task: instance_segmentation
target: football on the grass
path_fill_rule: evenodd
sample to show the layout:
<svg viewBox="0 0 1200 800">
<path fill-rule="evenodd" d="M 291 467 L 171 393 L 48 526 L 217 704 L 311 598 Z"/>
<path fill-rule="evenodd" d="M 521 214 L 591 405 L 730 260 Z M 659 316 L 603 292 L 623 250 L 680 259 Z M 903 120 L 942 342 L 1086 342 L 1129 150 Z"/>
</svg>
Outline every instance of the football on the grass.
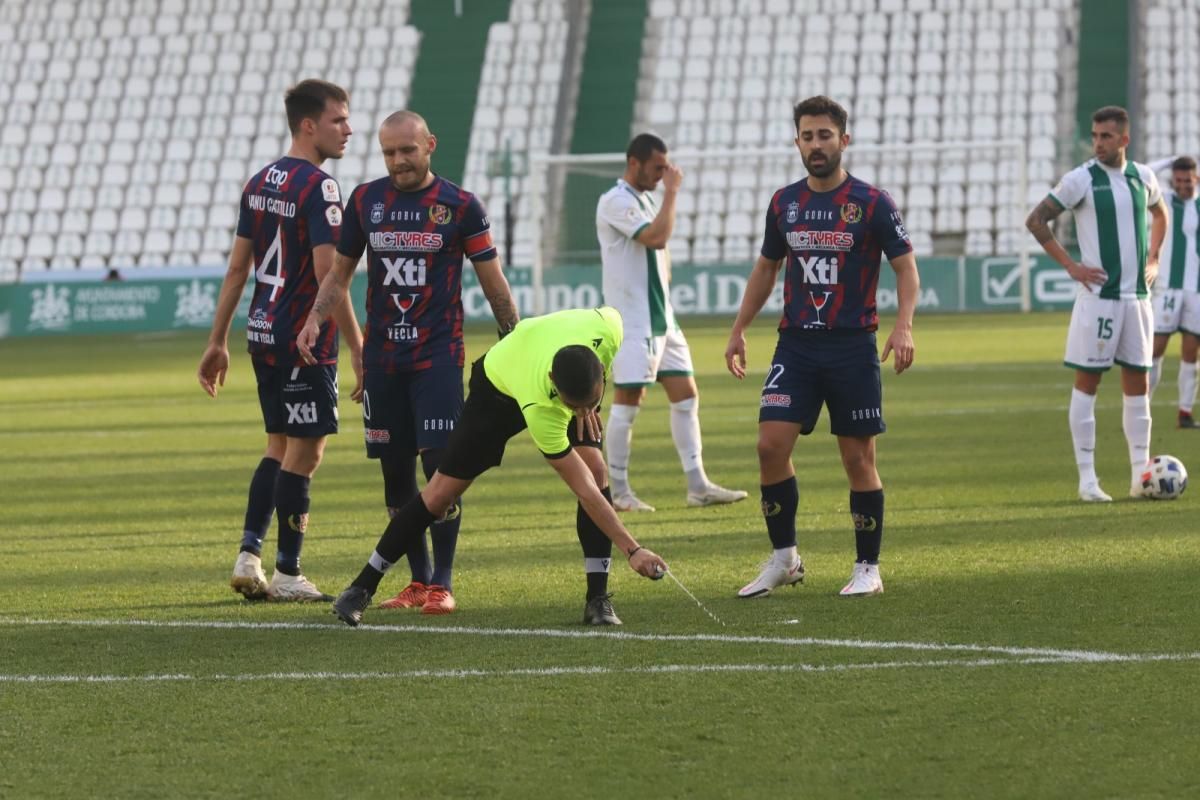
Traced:
<svg viewBox="0 0 1200 800">
<path fill-rule="evenodd" d="M 1141 482 L 1144 496 L 1151 499 L 1168 500 L 1177 498 L 1186 490 L 1188 480 L 1186 468 L 1177 458 L 1169 455 L 1163 455 L 1152 458 L 1142 475 Z"/>
</svg>

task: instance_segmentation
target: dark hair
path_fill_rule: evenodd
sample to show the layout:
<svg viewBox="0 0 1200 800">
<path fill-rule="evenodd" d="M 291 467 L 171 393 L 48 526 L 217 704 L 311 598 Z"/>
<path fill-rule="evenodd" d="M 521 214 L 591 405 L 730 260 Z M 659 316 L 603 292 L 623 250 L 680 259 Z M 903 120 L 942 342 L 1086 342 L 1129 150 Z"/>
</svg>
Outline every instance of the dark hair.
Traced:
<svg viewBox="0 0 1200 800">
<path fill-rule="evenodd" d="M 840 134 L 845 135 L 848 119 L 848 114 L 845 108 L 827 96 L 817 95 L 806 99 L 796 104 L 793 110 L 793 117 L 795 128 L 799 131 L 799 123 L 802 116 L 816 116 L 827 115 L 835 122 Z"/>
<path fill-rule="evenodd" d="M 552 365 L 555 386 L 564 401 L 584 402 L 592 398 L 598 385 L 604 382 L 604 367 L 593 350 L 583 345 L 570 345 L 560 348 L 555 354 Z"/>
<path fill-rule="evenodd" d="M 294 135 L 298 131 L 302 121 L 306 119 L 319 120 L 325 109 L 327 102 L 349 103 L 347 91 L 335 84 L 317 79 L 306 79 L 289 88 L 285 94 L 285 104 L 289 128 Z"/>
<path fill-rule="evenodd" d="M 1093 123 L 1101 123 L 1111 121 L 1116 122 L 1123 129 L 1127 129 L 1129 125 L 1129 117 L 1128 112 L 1124 108 L 1117 106 L 1105 106 L 1095 111 L 1092 116 Z"/>
<path fill-rule="evenodd" d="M 1170 168 L 1174 171 L 1195 172 L 1197 169 L 1197 161 L 1193 158 L 1189 156 L 1181 156 L 1173 161 Z"/>
<path fill-rule="evenodd" d="M 660 152 L 665 153 L 669 150 L 663 140 L 654 134 L 642 133 L 635 136 L 629 144 L 626 154 L 627 158 L 634 158 L 640 162 L 644 162 L 650 159 L 654 152 Z"/>
</svg>

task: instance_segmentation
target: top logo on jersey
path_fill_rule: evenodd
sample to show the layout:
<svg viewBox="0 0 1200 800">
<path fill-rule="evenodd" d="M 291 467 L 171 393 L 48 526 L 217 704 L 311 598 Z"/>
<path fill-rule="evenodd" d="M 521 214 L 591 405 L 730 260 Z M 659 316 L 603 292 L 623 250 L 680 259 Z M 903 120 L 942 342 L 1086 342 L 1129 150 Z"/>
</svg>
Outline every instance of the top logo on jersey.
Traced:
<svg viewBox="0 0 1200 800">
<path fill-rule="evenodd" d="M 861 221 L 863 214 L 862 208 L 858 204 L 850 202 L 841 206 L 840 213 L 841 220 L 846 223 L 853 224 Z"/>
<path fill-rule="evenodd" d="M 444 225 L 450 223 L 452 216 L 450 209 L 446 206 L 441 204 L 435 204 L 429 208 L 429 219 L 438 225 Z"/>
<path fill-rule="evenodd" d="M 378 224 L 382 222 L 384 215 L 385 205 L 381 202 L 373 205 L 370 212 L 370 221 L 374 224 Z"/>
<path fill-rule="evenodd" d="M 322 194 L 326 202 L 340 202 L 340 191 L 337 183 L 333 178 L 329 178 L 322 181 Z"/>
<path fill-rule="evenodd" d="M 798 202 L 792 202 L 787 206 L 786 219 L 787 223 L 793 224 L 799 219 L 799 206 Z"/>
<path fill-rule="evenodd" d="M 270 166 L 267 170 L 264 181 L 278 190 L 282 190 L 291 174 L 288 171 L 279 169 L 274 166 Z"/>
</svg>

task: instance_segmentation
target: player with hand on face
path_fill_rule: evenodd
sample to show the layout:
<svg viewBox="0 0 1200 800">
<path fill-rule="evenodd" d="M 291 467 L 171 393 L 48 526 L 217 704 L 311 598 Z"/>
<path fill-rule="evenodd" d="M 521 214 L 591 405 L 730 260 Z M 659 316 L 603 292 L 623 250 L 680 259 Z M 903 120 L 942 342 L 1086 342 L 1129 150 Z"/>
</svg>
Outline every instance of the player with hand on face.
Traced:
<svg viewBox="0 0 1200 800">
<path fill-rule="evenodd" d="M 210 396 L 216 397 L 229 365 L 228 336 L 232 319 L 252 267 L 256 280 L 249 313 L 247 337 L 268 439 L 266 451 L 251 481 L 241 544 L 230 585 L 248 599 L 311 601 L 329 599 L 300 572 L 300 554 L 309 518 L 309 483 L 322 458 L 326 436 L 338 432 L 337 335 L 339 328 L 350 350 L 357 382 L 351 398 L 359 400 L 362 389 L 362 334 L 347 296 L 327 308 L 335 321 L 315 329 L 302 360 L 295 340 L 311 309 L 321 280 L 331 268 L 343 214 L 339 184 L 319 167 L 328 158 L 342 158 L 350 134 L 348 96 L 342 88 L 321 80 L 306 80 L 289 89 L 284 100 L 293 143 L 287 155 L 265 167 L 249 180 L 243 193 L 238 225 L 208 344 L 197 371 L 199 383 Z M 274 513 L 278 520 L 278 548 L 274 574 L 269 584 L 261 565 L 261 549 Z"/>
<path fill-rule="evenodd" d="M 758 450 L 763 513 L 774 553 L 757 577 L 737 592 L 740 598 L 764 597 L 780 586 L 796 584 L 804 578 L 804 566 L 797 552 L 795 519 L 800 497 L 791 458 L 798 436 L 813 432 L 823 405 L 827 408 L 850 487 L 849 504 L 857 551 L 850 579 L 840 592 L 842 596 L 872 595 L 884 591 L 878 564 L 884 525 L 884 489 L 877 470 L 875 436 L 884 432 L 880 362 L 875 333 L 878 323 L 875 293 L 883 254 L 897 275 L 898 316 L 881 352 L 884 362 L 892 354 L 897 375 L 913 363 L 912 321 L 919 288 L 918 266 L 899 212 L 888 194 L 850 175 L 840 164 L 849 142 L 846 110 L 828 97 L 815 96 L 794 107 L 795 139 L 809 177 L 778 190 L 769 204 L 762 250 L 753 268 L 725 353 L 728 370 L 740 380 L 746 373 L 746 346 L 744 333 L 773 291 L 779 269 L 785 264 L 784 305 L 777 345 L 760 398 Z"/>
<path fill-rule="evenodd" d="M 377 133 L 388 175 L 356 187 L 349 199 L 334 267 L 322 284 L 314 308 L 297 346 L 307 355 L 329 310 L 343 302 L 360 257 L 367 252 L 367 332 L 364 350 L 365 387 L 362 399 L 367 456 L 380 461 L 389 516 L 393 516 L 417 493 L 416 460 L 419 454 L 426 481 L 436 472 L 463 407 L 464 311 L 461 300 L 463 258 L 469 258 L 502 333 L 514 329 L 519 317 L 493 241 L 486 213 L 477 197 L 431 171 L 431 159 L 438 143 L 420 114 L 401 110 L 385 118 Z M 423 614 L 450 614 L 457 606 L 452 584 L 452 568 L 461 521 L 462 504 L 457 502 L 429 526 L 435 558 L 431 569 L 424 533 L 408 540 L 411 581 L 401 592 L 381 605 L 386 608 L 420 608 Z"/>
<path fill-rule="evenodd" d="M 747 497 L 746 491 L 726 489 L 710 481 L 703 467 L 698 393 L 689 346 L 675 318 L 670 299 L 670 259 L 667 245 L 675 225 L 675 200 L 683 178 L 682 171 L 668 160 L 666 144 L 657 136 L 645 133 L 635 136 L 627 147 L 627 168 L 622 178 L 599 199 L 596 215 L 597 236 L 602 249 L 604 303 L 618 309 L 624 321 L 625 339 L 613 365 L 615 389 L 606 431 L 609 467 L 615 506 L 620 511 L 654 511 L 653 507 L 639 499 L 630 486 L 629 473 L 633 426 L 648 386 L 661 383 L 670 404 L 670 430 L 687 482 L 687 505 L 704 506 L 736 502 Z M 652 193 L 661 181 L 664 188 L 661 207 Z"/>
</svg>

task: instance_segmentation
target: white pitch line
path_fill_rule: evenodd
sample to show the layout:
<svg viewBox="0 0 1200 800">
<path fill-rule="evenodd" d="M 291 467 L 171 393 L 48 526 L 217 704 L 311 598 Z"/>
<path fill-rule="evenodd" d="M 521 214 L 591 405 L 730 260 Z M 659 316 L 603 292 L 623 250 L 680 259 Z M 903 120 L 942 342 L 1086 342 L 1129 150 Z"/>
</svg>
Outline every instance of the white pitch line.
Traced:
<svg viewBox="0 0 1200 800">
<path fill-rule="evenodd" d="M 0 675 L 0 684 L 103 684 L 126 683 L 295 681 L 350 681 L 416 679 L 445 679 L 578 676 L 629 674 L 653 675 L 717 673 L 815 673 L 906 668 L 976 668 L 996 666 L 1050 664 L 1078 664 L 1064 659 L 1039 657 L 1015 660 L 991 658 L 968 660 L 942 660 L 875 662 L 852 664 L 677 664 L 622 668 L 585 666 L 534 668 L 519 668 L 503 670 L 463 669 L 351 672 L 314 671 L 200 675 L 184 674 L 117 675 L 78 675 L 62 674 Z"/>
<path fill-rule="evenodd" d="M 381 634 L 419 633 L 449 635 L 583 639 L 608 639 L 622 641 L 667 642 L 706 642 L 738 644 L 776 645 L 788 647 L 828 647 L 867 650 L 908 650 L 924 652 L 956 652 L 1001 655 L 1029 658 L 1046 658 L 1062 661 L 1105 663 L 1127 661 L 1200 660 L 1200 652 L 1170 653 L 1121 653 L 1088 650 L 901 641 L 884 641 L 795 637 L 742 636 L 719 634 L 645 634 L 617 631 L 504 628 L 485 628 L 465 626 L 438 627 L 419 625 L 369 625 L 351 630 L 358 632 Z M 83 620 L 0 619 L 0 625 L 63 627 L 129 627 L 179 629 L 242 630 L 298 630 L 337 631 L 347 630 L 345 625 L 337 623 L 247 622 L 223 621 Z"/>
</svg>

